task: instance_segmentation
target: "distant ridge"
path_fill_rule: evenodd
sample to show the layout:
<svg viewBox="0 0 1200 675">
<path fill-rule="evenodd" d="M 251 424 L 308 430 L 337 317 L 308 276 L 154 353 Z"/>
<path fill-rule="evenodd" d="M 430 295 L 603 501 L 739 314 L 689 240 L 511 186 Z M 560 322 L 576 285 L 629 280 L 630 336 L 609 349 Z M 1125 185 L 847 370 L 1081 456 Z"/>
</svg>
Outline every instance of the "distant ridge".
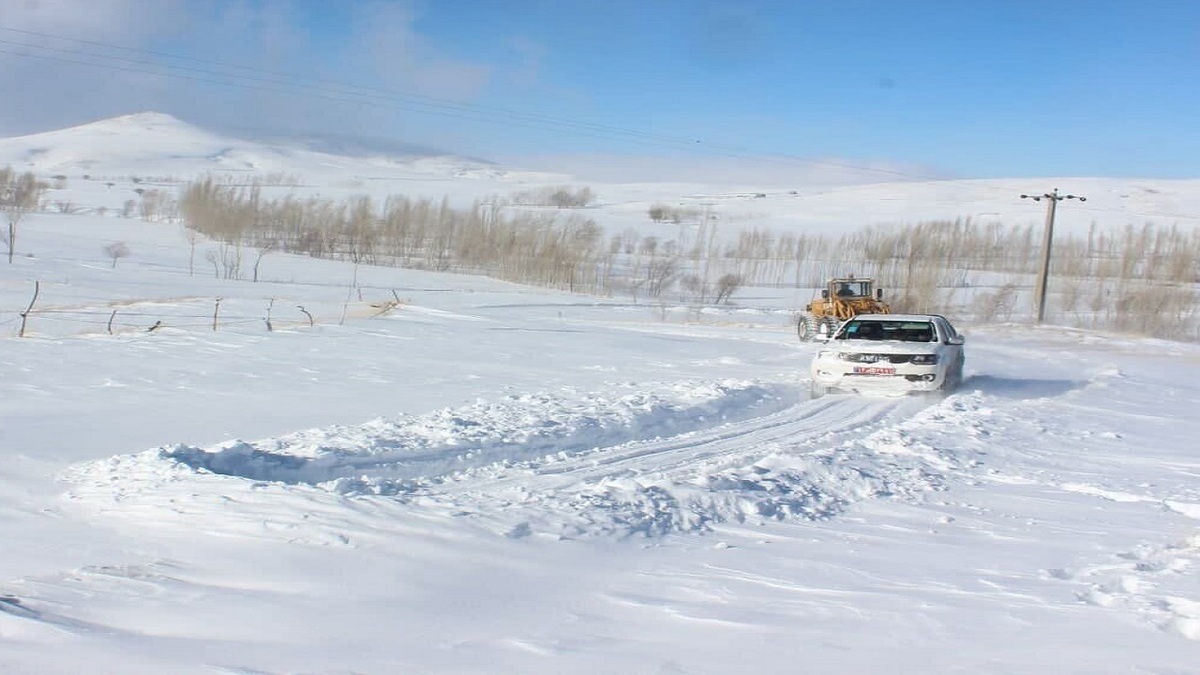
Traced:
<svg viewBox="0 0 1200 675">
<path fill-rule="evenodd" d="M 97 120 L 68 128 L 0 139 L 0 165 L 50 174 L 170 175 L 184 177 L 208 173 L 237 172 L 304 174 L 316 172 L 325 178 L 345 180 L 364 173 L 374 178 L 397 177 L 407 179 L 426 177 L 461 180 L 485 179 L 509 181 L 571 180 L 565 175 L 536 172 L 512 171 L 485 160 L 455 156 L 429 147 L 392 140 L 380 140 L 331 135 L 252 140 L 210 131 L 165 113 L 146 111 Z"/>
<path fill-rule="evenodd" d="M 93 121 L 78 126 L 0 140 L 0 165 L 49 177 L 62 175 L 73 186 L 82 178 L 105 192 L 93 201 L 118 209 L 140 189 L 133 183 L 152 178 L 161 186 L 178 185 L 205 175 L 234 178 L 233 182 L 304 188 L 310 197 L 335 200 L 365 195 L 381 201 L 395 195 L 451 201 L 459 205 L 511 203 L 536 208 L 548 204 L 538 196 L 563 185 L 588 186 L 598 197 L 585 214 L 617 232 L 644 227 L 652 206 L 666 204 L 688 215 L 713 211 L 726 234 L 748 226 L 783 232 L 851 232 L 867 226 L 962 220 L 1041 225 L 1045 206 L 1021 199 L 1019 195 L 1055 189 L 1086 196 L 1089 201 L 1062 207 L 1056 218 L 1061 232 L 1087 232 L 1094 224 L 1106 229 L 1139 227 L 1148 222 L 1191 228 L 1200 227 L 1200 180 L 1166 180 L 1142 178 L 1038 177 L 909 181 L 837 185 L 798 182 L 791 184 L 756 183 L 750 174 L 740 182 L 682 181 L 666 167 L 651 180 L 582 181 L 568 174 L 522 170 L 456 155 L 430 154 L 431 149 L 394 141 L 381 142 L 336 136 L 283 140 L 247 140 L 205 129 L 164 113 L 147 111 Z"/>
</svg>

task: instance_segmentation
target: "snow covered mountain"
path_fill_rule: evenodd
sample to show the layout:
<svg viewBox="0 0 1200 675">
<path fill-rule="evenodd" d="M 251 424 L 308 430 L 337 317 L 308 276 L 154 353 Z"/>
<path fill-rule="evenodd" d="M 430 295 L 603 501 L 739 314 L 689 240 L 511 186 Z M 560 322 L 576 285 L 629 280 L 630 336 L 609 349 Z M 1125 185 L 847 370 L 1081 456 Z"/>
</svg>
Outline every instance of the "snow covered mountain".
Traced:
<svg viewBox="0 0 1200 675">
<path fill-rule="evenodd" d="M 450 179 L 482 179 L 505 181 L 553 178 L 547 175 L 506 171 L 479 160 L 427 153 L 398 154 L 393 146 L 373 153 L 360 146 L 353 155 L 317 151 L 312 142 L 261 142 L 235 138 L 207 131 L 163 113 L 145 112 L 106 119 L 70 128 L 0 140 L 0 163 L 42 174 L 76 176 L 85 174 L 108 176 L 137 175 L 172 176 L 189 178 L 206 173 L 287 174 L 318 181 L 343 179 L 348 175 L 365 174 L 396 179 L 426 178 L 432 181 Z M 347 149 L 345 141 L 328 147 Z"/>
</svg>

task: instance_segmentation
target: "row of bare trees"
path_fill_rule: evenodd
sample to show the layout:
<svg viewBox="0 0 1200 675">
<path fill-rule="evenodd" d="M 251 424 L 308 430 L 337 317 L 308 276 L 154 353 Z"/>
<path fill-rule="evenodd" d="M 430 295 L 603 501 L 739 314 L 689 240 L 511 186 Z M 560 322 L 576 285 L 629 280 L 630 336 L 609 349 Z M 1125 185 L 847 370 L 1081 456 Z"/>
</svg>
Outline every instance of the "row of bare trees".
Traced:
<svg viewBox="0 0 1200 675">
<path fill-rule="evenodd" d="M 238 277 L 243 248 L 256 251 L 255 274 L 263 256 L 273 250 L 348 261 L 357 264 L 377 264 L 447 271 L 469 271 L 514 281 L 589 292 L 601 291 L 601 231 L 594 221 L 576 216 L 525 212 L 507 213 L 501 205 L 476 203 L 466 208 L 453 208 L 448 202 L 393 196 L 380 203 L 363 195 L 338 202 L 316 199 L 264 198 L 259 186 L 239 187 L 222 185 L 208 177 L 189 184 L 180 195 L 179 208 L 188 227 L 224 245 L 216 264 L 227 277 Z"/>
<path fill-rule="evenodd" d="M 596 196 L 590 187 L 555 186 L 517 192 L 512 194 L 507 200 L 492 200 L 500 202 L 507 201 L 515 205 L 536 206 L 552 206 L 559 209 L 582 208 L 589 206 L 595 201 Z"/>
<path fill-rule="evenodd" d="M 648 208 L 648 215 L 651 220 L 656 223 L 671 222 L 675 224 L 680 224 L 686 220 L 696 220 L 702 217 L 704 212 L 698 208 L 692 207 L 676 207 L 661 203 L 655 203 Z"/>
<path fill-rule="evenodd" d="M 949 221 L 930 221 L 902 227 L 872 227 L 841 236 L 777 236 L 765 230 L 748 230 L 716 255 L 752 284 L 791 285 L 819 289 L 828 277 L 851 273 L 873 277 L 890 290 L 894 309 L 917 312 L 960 312 L 987 321 L 1028 317 L 1033 283 L 1041 260 L 1041 225 L 1017 226 L 963 219 Z M 1200 282 L 1200 230 L 1142 224 L 1113 228 L 1093 223 L 1085 233 L 1061 232 L 1054 242 L 1050 282 L 1051 320 L 1059 324 L 1147 334 L 1178 339 L 1200 339 L 1200 315 L 1196 311 L 1197 286 Z"/>
<path fill-rule="evenodd" d="M 448 201 L 391 196 L 381 203 L 363 195 L 336 202 L 315 198 L 263 197 L 263 184 L 209 176 L 185 185 L 177 196 L 158 189 L 139 189 L 140 209 L 128 204 L 124 215 L 153 220 L 185 219 L 190 247 L 189 268 L 194 274 L 196 246 L 206 236 L 218 244 L 203 254 L 217 278 L 258 280 L 263 258 L 276 250 L 353 262 L 483 274 L 513 281 L 579 292 L 698 302 L 727 302 L 744 285 L 819 289 L 828 277 L 853 273 L 877 278 L 897 310 L 954 312 L 986 321 L 1013 320 L 1026 316 L 1040 255 L 1040 224 L 1012 225 L 963 219 L 924 222 L 902 227 L 870 227 L 843 235 L 777 233 L 765 228 L 749 228 L 717 238 L 718 217 L 702 219 L 693 238 L 668 239 L 631 230 L 609 238 L 595 221 L 573 213 L 509 207 L 539 205 L 573 208 L 593 201 L 591 189 L 545 188 L 455 209 Z M 1056 323 L 1185 339 L 1200 339 L 1196 292 L 1200 279 L 1200 230 L 1142 224 L 1116 228 L 1095 223 L 1084 233 L 1061 232 L 1054 243 L 1049 319 Z M 0 205 L 8 221 L 4 241 L 10 264 L 14 256 L 22 216 L 38 208 L 49 185 L 32 173 L 0 168 Z M 128 247 L 120 241 L 104 249 L 113 262 L 129 255 Z M 652 214 L 666 220 L 677 215 L 664 206 Z"/>
<path fill-rule="evenodd" d="M 662 298 L 677 292 L 680 300 L 724 302 L 745 285 L 820 288 L 827 277 L 850 273 L 877 278 L 898 310 L 956 312 L 990 320 L 1012 320 L 1027 306 L 1040 254 L 1040 224 L 1014 225 L 965 219 L 923 222 L 903 227 L 871 227 L 847 234 L 780 234 L 760 227 L 716 237 L 717 221 L 705 222 L 690 242 L 642 235 L 632 230 L 607 238 L 595 221 L 577 215 L 509 208 L 500 199 L 455 209 L 446 201 L 391 196 L 381 203 L 364 196 L 336 202 L 290 197 L 265 199 L 258 185 L 227 185 L 208 177 L 189 184 L 178 197 L 179 210 L 190 228 L 219 242 L 219 249 L 207 256 L 217 276 L 241 279 L 243 260 L 254 256 L 254 279 L 264 255 L 278 250 L 355 262 L 485 274 L 502 279 L 580 292 Z M 1056 240 L 1052 271 L 1052 321 L 1186 339 L 1198 337 L 1194 286 L 1200 281 L 1200 232 L 1152 225 L 1114 229 L 1094 224 L 1085 234 L 1062 233 Z"/>
<path fill-rule="evenodd" d="M 665 241 L 628 231 L 617 246 L 628 255 L 658 253 L 656 265 L 675 259 L 709 280 L 732 274 L 746 285 L 819 289 L 829 277 L 850 274 L 874 277 L 888 290 L 893 307 L 900 311 L 953 313 L 986 321 L 1023 319 L 1029 315 L 1033 286 L 1041 257 L 1041 224 L 1014 225 L 958 219 L 891 227 L 875 226 L 840 235 L 777 233 L 765 228 L 748 228 L 718 240 L 702 232 L 684 249 L 678 240 Z M 1200 314 L 1196 310 L 1197 285 L 1200 281 L 1200 230 L 1151 225 L 1104 227 L 1094 222 L 1085 233 L 1060 232 L 1055 241 L 1051 273 L 1051 321 L 1065 325 L 1141 333 L 1180 339 L 1200 339 Z"/>
<path fill-rule="evenodd" d="M 344 260 L 354 263 L 476 273 L 516 282 L 597 294 L 629 292 L 658 298 L 670 290 L 701 301 L 728 301 L 741 285 L 741 276 L 731 273 L 705 277 L 686 267 L 679 250 L 670 246 L 660 249 L 649 239 L 632 256 L 620 254 L 625 247 L 620 236 L 609 239 L 595 221 L 577 214 L 509 208 L 497 199 L 456 209 L 447 201 L 390 196 L 381 203 L 362 195 L 336 202 L 314 198 L 266 198 L 258 185 L 230 185 L 208 176 L 185 186 L 178 200 L 179 211 L 189 229 L 190 267 L 194 274 L 196 246 L 202 234 L 218 243 L 204 256 L 218 278 L 240 278 L 253 257 L 252 278 L 257 281 L 264 255 L 277 251 Z"/>
</svg>

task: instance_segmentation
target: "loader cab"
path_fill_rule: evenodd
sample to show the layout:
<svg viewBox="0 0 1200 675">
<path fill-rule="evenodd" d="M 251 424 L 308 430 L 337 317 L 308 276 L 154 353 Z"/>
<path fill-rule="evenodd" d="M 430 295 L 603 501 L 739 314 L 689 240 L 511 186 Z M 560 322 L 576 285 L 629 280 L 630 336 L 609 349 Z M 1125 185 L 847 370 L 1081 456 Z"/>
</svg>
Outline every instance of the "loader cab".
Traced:
<svg viewBox="0 0 1200 675">
<path fill-rule="evenodd" d="M 828 288 L 822 291 L 822 297 L 826 300 L 833 298 L 841 299 L 868 298 L 872 297 L 873 293 L 877 293 L 882 300 L 882 288 L 877 291 L 873 288 L 873 279 L 857 279 L 850 277 L 848 278 L 830 280 Z"/>
</svg>

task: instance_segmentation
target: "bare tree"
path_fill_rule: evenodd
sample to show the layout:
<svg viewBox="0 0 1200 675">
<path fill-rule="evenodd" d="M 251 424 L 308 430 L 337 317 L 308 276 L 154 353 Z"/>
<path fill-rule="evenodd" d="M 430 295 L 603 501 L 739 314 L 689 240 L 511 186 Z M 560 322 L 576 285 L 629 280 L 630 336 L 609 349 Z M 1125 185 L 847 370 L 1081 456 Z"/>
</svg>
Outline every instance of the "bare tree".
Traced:
<svg viewBox="0 0 1200 675">
<path fill-rule="evenodd" d="M 657 297 L 679 277 L 680 267 L 678 259 L 673 257 L 651 259 L 646 268 L 645 286 L 649 296 Z"/>
<path fill-rule="evenodd" d="M 278 246 L 278 242 L 274 240 L 269 240 L 258 245 L 258 253 L 253 268 L 253 282 L 257 282 L 259 275 L 259 267 L 264 257 L 269 253 L 275 250 Z"/>
<path fill-rule="evenodd" d="M 694 274 L 685 274 L 679 280 L 679 286 L 681 290 L 681 301 L 685 293 L 694 296 L 698 302 L 703 303 L 708 291 L 708 285 L 701 276 Z"/>
<path fill-rule="evenodd" d="M 185 228 L 185 234 L 189 247 L 189 276 L 194 276 L 195 248 L 201 237 L 200 233 L 190 226 Z"/>
<path fill-rule="evenodd" d="M 567 208 L 580 208 L 589 205 L 596 197 L 589 187 L 583 187 L 573 190 L 569 186 L 564 186 L 553 189 L 548 196 L 550 203 L 560 209 Z"/>
<path fill-rule="evenodd" d="M 112 268 L 115 269 L 118 260 L 129 256 L 131 252 L 129 246 L 124 242 L 118 241 L 105 246 L 104 251 L 107 256 L 112 259 Z"/>
<path fill-rule="evenodd" d="M 731 297 L 736 291 L 740 289 L 744 282 L 743 277 L 736 274 L 730 273 L 722 276 L 717 280 L 717 290 L 715 303 L 719 304 L 724 301 L 728 302 Z"/>
<path fill-rule="evenodd" d="M 213 266 L 215 278 L 220 279 L 220 269 L 218 263 L 218 256 L 216 251 L 210 249 L 205 252 L 205 259 Z"/>
<path fill-rule="evenodd" d="M 141 200 L 138 209 L 138 214 L 143 220 L 152 221 L 158 218 L 162 212 L 166 201 L 166 196 L 162 191 L 155 189 L 146 190 L 139 187 L 136 191 L 139 195 Z"/>
<path fill-rule="evenodd" d="M 595 193 L 588 187 L 573 188 L 565 186 L 546 187 L 535 190 L 518 192 L 511 195 L 511 199 L 514 204 L 547 205 L 554 206 L 560 209 L 585 207 L 591 204 L 596 198 Z"/>
<path fill-rule="evenodd" d="M 218 244 L 217 254 L 217 258 L 220 263 L 222 275 L 224 279 L 236 280 L 241 278 L 241 269 L 243 258 L 243 251 L 240 242 L 232 244 L 222 242 Z"/>
<path fill-rule="evenodd" d="M 13 262 L 17 229 L 20 222 L 26 213 L 36 208 L 47 185 L 38 181 L 32 172 L 26 172 L 17 177 L 10 168 L 0 169 L 0 201 L 8 218 L 8 226 L 6 242 L 9 264 Z"/>
</svg>

